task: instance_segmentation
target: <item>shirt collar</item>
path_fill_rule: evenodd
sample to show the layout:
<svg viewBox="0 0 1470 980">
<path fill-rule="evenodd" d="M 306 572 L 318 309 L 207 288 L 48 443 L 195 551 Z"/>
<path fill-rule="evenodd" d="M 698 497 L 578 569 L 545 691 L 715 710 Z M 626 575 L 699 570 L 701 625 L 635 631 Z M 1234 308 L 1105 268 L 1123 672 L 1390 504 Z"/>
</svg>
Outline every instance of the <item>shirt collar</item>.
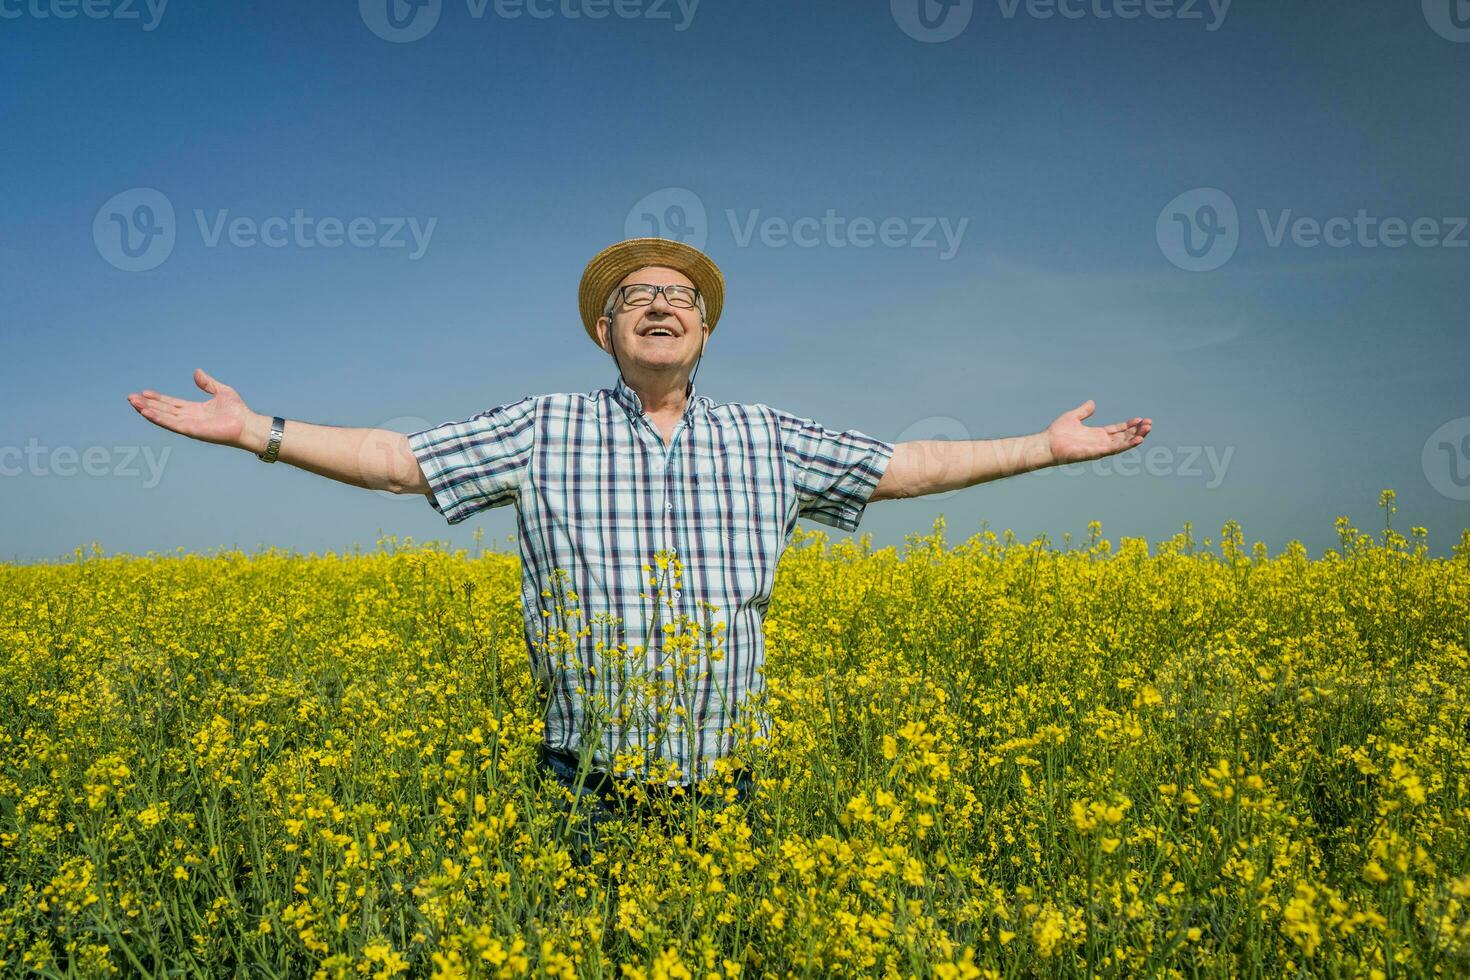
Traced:
<svg viewBox="0 0 1470 980">
<path fill-rule="evenodd" d="M 643 414 L 643 409 L 640 397 L 625 381 L 620 373 L 612 390 L 613 398 L 627 410 L 632 416 L 636 417 Z M 691 381 L 686 401 L 685 417 L 691 417 L 697 404 L 696 397 L 697 387 Z"/>
</svg>

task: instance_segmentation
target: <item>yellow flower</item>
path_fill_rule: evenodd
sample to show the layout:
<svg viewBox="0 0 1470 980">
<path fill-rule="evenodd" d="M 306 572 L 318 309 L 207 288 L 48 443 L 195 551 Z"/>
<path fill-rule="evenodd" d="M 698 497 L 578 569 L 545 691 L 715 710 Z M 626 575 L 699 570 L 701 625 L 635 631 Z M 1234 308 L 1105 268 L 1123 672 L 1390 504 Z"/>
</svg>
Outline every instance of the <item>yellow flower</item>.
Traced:
<svg viewBox="0 0 1470 980">
<path fill-rule="evenodd" d="M 1032 934 L 1038 953 L 1042 959 L 1049 959 L 1057 953 L 1065 937 L 1065 917 L 1057 909 L 1049 909 L 1041 913 L 1033 923 Z"/>
</svg>

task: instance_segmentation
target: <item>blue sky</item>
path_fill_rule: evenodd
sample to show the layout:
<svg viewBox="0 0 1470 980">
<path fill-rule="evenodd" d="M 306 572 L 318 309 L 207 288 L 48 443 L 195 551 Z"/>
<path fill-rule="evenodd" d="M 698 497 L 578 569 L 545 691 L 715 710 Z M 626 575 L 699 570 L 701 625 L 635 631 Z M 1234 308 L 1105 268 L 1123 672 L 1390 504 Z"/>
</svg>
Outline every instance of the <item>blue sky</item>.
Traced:
<svg viewBox="0 0 1470 980">
<path fill-rule="evenodd" d="M 583 335 L 574 302 L 582 265 L 606 243 L 651 229 L 700 243 L 725 269 L 729 298 L 695 384 L 718 402 L 759 402 L 889 440 L 1030 434 L 1089 397 L 1103 423 L 1145 414 L 1155 421 L 1147 444 L 1105 465 L 1031 474 L 943 496 L 871 504 L 862 525 L 878 546 L 900 543 L 944 513 L 951 542 L 987 527 L 1061 539 L 1100 519 L 1105 535 L 1167 539 L 1189 521 L 1202 539 L 1233 518 L 1275 553 L 1296 537 L 1315 554 L 1335 543 L 1334 517 L 1381 528 L 1378 491 L 1398 491 L 1396 526 L 1424 525 L 1441 555 L 1470 523 L 1470 310 L 1467 306 L 1470 5 L 1082 0 L 954 3 L 786 3 L 673 0 L 392 0 L 298 4 L 0 0 L 0 251 L 0 498 L 3 559 L 51 559 L 96 540 L 107 552 L 371 546 L 380 534 L 510 544 L 511 507 L 448 528 L 423 499 L 371 493 L 164 432 L 135 414 L 123 396 L 144 386 L 192 399 L 196 365 L 234 386 L 257 411 L 320 423 L 414 430 L 543 391 L 591 391 L 615 380 L 614 364 Z"/>
</svg>

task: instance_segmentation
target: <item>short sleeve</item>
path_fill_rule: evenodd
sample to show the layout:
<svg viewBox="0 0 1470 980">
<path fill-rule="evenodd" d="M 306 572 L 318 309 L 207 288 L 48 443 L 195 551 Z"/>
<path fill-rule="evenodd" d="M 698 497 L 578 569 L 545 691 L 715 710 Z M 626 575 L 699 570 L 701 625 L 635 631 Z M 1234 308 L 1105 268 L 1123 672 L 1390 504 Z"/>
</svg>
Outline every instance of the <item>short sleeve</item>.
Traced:
<svg viewBox="0 0 1470 980">
<path fill-rule="evenodd" d="M 777 422 L 782 452 L 799 500 L 798 515 L 850 532 L 856 530 L 866 506 L 894 454 L 895 446 L 856 430 L 836 431 L 824 428 L 811 420 L 765 406 Z"/>
<path fill-rule="evenodd" d="M 449 422 L 408 435 L 409 444 L 430 487 L 429 503 L 453 525 L 484 509 L 514 503 L 527 475 L 530 464 L 537 405 L 537 396 L 528 396 L 518 401 L 498 406 L 462 422 Z"/>
</svg>

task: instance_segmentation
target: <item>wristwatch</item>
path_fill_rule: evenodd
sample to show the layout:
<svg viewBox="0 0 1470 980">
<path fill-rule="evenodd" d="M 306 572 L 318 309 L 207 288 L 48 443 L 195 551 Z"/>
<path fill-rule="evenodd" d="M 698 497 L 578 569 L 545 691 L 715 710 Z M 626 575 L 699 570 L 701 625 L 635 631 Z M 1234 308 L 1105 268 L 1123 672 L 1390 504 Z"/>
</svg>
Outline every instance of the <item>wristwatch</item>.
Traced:
<svg viewBox="0 0 1470 980">
<path fill-rule="evenodd" d="M 265 451 L 257 454 L 258 458 L 267 463 L 274 463 L 277 458 L 283 435 L 285 420 L 279 416 L 273 417 L 270 438 Z"/>
</svg>

